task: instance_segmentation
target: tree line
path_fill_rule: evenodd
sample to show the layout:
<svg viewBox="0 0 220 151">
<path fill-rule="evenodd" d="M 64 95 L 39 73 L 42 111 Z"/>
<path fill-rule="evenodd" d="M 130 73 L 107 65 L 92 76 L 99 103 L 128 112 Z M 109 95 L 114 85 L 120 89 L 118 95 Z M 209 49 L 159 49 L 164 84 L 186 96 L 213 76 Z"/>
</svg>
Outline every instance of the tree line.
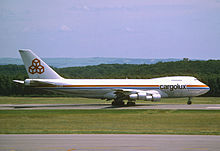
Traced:
<svg viewBox="0 0 220 151">
<path fill-rule="evenodd" d="M 193 76 L 197 78 L 201 81 L 207 84 L 211 89 L 205 96 L 220 96 L 220 60 L 210 60 L 206 61 L 188 61 L 166 62 L 159 62 L 155 64 L 143 64 L 139 65 L 133 64 L 102 64 L 94 66 L 77 67 L 57 68 L 52 68 L 62 76 L 66 78 L 79 79 L 89 78 L 96 79 L 113 79 L 111 78 L 120 79 L 126 79 L 124 78 L 133 79 L 143 79 L 160 77 L 167 76 Z M 60 95 L 54 93 L 33 89 L 28 89 L 18 84 L 15 84 L 12 80 L 16 79 L 21 80 L 28 78 L 24 65 L 0 65 L 0 95 L 4 96 L 25 95 L 36 95 L 55 96 Z"/>
</svg>

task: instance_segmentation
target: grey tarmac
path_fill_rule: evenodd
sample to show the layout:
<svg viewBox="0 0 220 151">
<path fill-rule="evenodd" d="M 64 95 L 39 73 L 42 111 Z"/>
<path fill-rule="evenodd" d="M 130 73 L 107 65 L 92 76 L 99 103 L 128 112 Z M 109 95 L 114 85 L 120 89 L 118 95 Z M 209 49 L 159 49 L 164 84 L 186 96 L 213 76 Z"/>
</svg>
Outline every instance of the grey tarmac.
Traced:
<svg viewBox="0 0 220 151">
<path fill-rule="evenodd" d="M 129 106 L 125 105 L 125 106 L 114 107 L 109 104 L 24 104 L 20 105 L 8 104 L 1 104 L 0 106 L 0 110 L 22 110 L 27 109 L 25 110 L 44 109 L 169 109 L 174 110 L 178 109 L 189 110 L 220 110 L 220 104 L 194 104 L 190 105 L 182 104 L 137 104 L 134 106 Z"/>
<path fill-rule="evenodd" d="M 36 134 L 30 134 L 28 135 L 0 135 L 0 151 L 71 151 L 75 150 L 84 151 L 113 151 L 117 150 L 124 151 L 183 151 L 220 151 L 220 136 L 202 135 L 141 135 L 119 134 L 63 134 L 42 134 L 44 135 Z"/>
</svg>

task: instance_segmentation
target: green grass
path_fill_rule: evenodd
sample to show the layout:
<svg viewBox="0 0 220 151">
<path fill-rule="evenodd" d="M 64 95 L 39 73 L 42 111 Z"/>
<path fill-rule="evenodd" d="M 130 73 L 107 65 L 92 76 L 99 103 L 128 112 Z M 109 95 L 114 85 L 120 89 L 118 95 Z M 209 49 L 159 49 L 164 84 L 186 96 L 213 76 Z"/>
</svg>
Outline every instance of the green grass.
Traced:
<svg viewBox="0 0 220 151">
<path fill-rule="evenodd" d="M 65 97 L 0 97 L 0 104 L 104 104 L 104 103 L 109 104 L 112 102 L 110 101 L 108 102 L 104 100 L 96 99 L 79 98 Z M 162 98 L 160 102 L 141 101 L 138 100 L 136 103 L 139 104 L 181 104 L 186 104 L 187 100 L 187 98 Z M 192 99 L 193 103 L 194 104 L 220 104 L 220 97 L 195 97 Z"/>
<path fill-rule="evenodd" d="M 100 110 L 0 110 L 0 134 L 70 134 L 79 134 L 84 133 L 89 134 L 93 133 L 98 134 L 186 134 L 209 135 L 220 135 L 220 110 L 115 110 L 104 109 Z"/>
<path fill-rule="evenodd" d="M 63 97 L 0 97 L 0 104 L 89 104 L 93 103 L 97 104 L 102 103 L 110 103 L 104 100 L 94 99 L 81 98 Z"/>
</svg>

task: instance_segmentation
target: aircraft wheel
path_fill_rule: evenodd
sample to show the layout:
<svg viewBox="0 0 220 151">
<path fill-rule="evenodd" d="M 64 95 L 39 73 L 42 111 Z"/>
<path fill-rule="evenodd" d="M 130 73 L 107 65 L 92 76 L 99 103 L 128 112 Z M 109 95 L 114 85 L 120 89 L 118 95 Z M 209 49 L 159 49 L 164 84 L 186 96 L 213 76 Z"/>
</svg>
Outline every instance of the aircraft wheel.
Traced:
<svg viewBox="0 0 220 151">
<path fill-rule="evenodd" d="M 128 101 L 127 104 L 129 106 L 134 106 L 135 104 L 135 102 Z"/>
<path fill-rule="evenodd" d="M 112 106 L 116 106 L 116 102 L 114 101 L 112 101 Z"/>
<path fill-rule="evenodd" d="M 124 101 L 120 101 L 120 105 L 124 106 L 123 105 L 125 104 Z"/>
<path fill-rule="evenodd" d="M 193 104 L 191 103 L 193 102 L 189 100 L 187 103 L 189 105 Z"/>
<path fill-rule="evenodd" d="M 116 100 L 112 102 L 112 106 L 123 106 L 124 105 L 124 101 L 116 101 Z"/>
</svg>

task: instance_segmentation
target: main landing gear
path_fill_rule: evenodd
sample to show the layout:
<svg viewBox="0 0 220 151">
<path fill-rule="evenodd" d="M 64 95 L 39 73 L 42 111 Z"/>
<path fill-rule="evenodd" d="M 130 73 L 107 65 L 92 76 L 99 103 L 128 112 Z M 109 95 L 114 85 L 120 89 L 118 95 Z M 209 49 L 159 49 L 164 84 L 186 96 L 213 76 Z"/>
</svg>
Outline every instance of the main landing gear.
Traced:
<svg viewBox="0 0 220 151">
<path fill-rule="evenodd" d="M 191 99 L 193 98 L 191 97 L 189 97 L 187 103 L 189 105 L 193 104 L 192 103 Z"/>
<path fill-rule="evenodd" d="M 134 106 L 135 104 L 135 102 L 133 101 L 128 101 L 127 104 L 127 106 Z"/>
<path fill-rule="evenodd" d="M 119 100 L 115 99 L 112 103 L 112 106 L 124 106 L 125 104 L 123 100 Z M 128 106 L 134 106 L 135 104 L 135 102 L 133 101 L 128 100 L 127 105 Z"/>
<path fill-rule="evenodd" d="M 116 100 L 116 99 L 112 102 L 112 106 L 123 106 L 125 104 L 123 100 Z"/>
</svg>

